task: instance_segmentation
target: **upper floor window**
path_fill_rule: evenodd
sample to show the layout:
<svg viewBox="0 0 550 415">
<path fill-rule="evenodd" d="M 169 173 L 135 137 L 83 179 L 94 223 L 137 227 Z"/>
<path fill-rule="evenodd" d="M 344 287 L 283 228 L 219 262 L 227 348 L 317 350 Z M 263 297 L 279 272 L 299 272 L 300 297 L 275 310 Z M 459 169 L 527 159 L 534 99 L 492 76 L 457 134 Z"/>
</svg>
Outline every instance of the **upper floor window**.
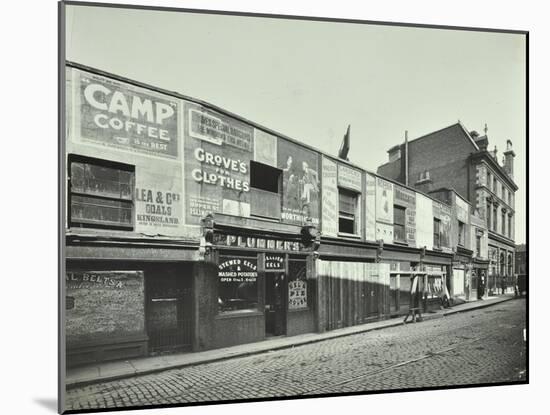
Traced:
<svg viewBox="0 0 550 415">
<path fill-rule="evenodd" d="M 463 222 L 459 221 L 458 222 L 458 245 L 463 246 L 465 245 L 465 225 Z"/>
<path fill-rule="evenodd" d="M 508 237 L 511 238 L 512 238 L 512 215 L 509 215 L 508 218 Z"/>
<path fill-rule="evenodd" d="M 68 200 L 69 206 L 68 218 L 70 226 L 122 229 L 133 229 L 133 211 L 134 207 L 133 196 L 135 170 L 133 166 L 108 161 L 77 156 L 70 156 L 68 165 L 69 171 Z"/>
<path fill-rule="evenodd" d="M 503 183 L 501 186 L 501 194 L 502 200 L 506 201 L 506 189 Z"/>
<path fill-rule="evenodd" d="M 481 257 L 481 245 L 482 235 L 476 234 L 476 257 Z"/>
<path fill-rule="evenodd" d="M 497 182 L 498 184 L 496 177 L 494 177 L 493 180 L 493 186 L 492 191 L 496 194 L 498 191 L 498 186 Z"/>
<path fill-rule="evenodd" d="M 493 224 L 492 228 L 494 232 L 498 231 L 497 226 L 498 217 L 497 212 L 497 205 L 493 206 Z"/>
<path fill-rule="evenodd" d="M 250 184 L 251 190 L 250 194 L 251 200 L 250 215 L 276 219 L 281 219 L 281 201 L 280 194 L 282 170 L 273 167 L 262 163 L 250 161 Z"/>
<path fill-rule="evenodd" d="M 435 248 L 440 248 L 441 244 L 441 237 L 440 233 L 441 223 L 440 219 L 434 218 L 433 225 L 433 244 Z"/>
<path fill-rule="evenodd" d="M 490 190 L 492 188 L 492 184 L 491 173 L 489 172 L 487 172 L 487 186 Z"/>
<path fill-rule="evenodd" d="M 358 193 L 353 192 L 345 189 L 339 188 L 339 232 L 350 234 L 359 234 L 358 223 L 358 213 L 359 197 Z"/>
<path fill-rule="evenodd" d="M 490 229 L 491 229 L 491 203 L 489 202 L 487 202 L 486 208 L 486 212 L 487 228 Z"/>
<path fill-rule="evenodd" d="M 508 192 L 508 202 L 509 206 L 513 207 L 512 200 L 512 192 L 510 192 L 512 191 Z"/>
<path fill-rule="evenodd" d="M 402 242 L 406 242 L 406 232 L 405 228 L 406 212 L 406 208 L 394 205 L 394 240 Z"/>
<path fill-rule="evenodd" d="M 502 235 L 506 235 L 506 214 L 504 210 L 501 213 L 501 225 Z"/>
</svg>

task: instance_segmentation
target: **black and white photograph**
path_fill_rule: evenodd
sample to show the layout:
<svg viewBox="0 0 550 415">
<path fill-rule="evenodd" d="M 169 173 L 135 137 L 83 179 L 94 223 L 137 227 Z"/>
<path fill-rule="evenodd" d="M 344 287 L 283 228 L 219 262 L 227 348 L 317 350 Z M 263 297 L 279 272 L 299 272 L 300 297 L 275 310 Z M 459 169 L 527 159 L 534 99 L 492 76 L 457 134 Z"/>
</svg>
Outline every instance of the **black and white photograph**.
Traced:
<svg viewBox="0 0 550 415">
<path fill-rule="evenodd" d="M 91 4 L 69 1 L 60 3 L 60 270 L 60 412 L 93 411 L 317 397 L 477 386 L 520 385 L 529 382 L 527 343 L 528 266 L 527 221 L 527 79 L 528 31 L 428 26 L 370 21 Z"/>
</svg>

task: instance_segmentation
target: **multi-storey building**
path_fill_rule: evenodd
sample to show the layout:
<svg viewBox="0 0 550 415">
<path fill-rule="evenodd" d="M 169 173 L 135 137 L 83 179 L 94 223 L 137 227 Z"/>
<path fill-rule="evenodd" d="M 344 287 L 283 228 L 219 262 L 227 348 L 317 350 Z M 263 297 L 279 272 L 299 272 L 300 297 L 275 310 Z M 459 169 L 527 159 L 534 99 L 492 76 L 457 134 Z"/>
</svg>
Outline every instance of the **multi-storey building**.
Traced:
<svg viewBox="0 0 550 415">
<path fill-rule="evenodd" d="M 262 340 L 270 336 L 318 332 L 358 324 L 407 312 L 410 305 L 437 306 L 448 291 L 459 297 L 471 296 L 466 264 L 474 251 L 471 208 L 466 198 L 454 194 L 448 199 L 435 197 L 376 174 L 208 103 L 69 62 L 66 71 L 66 151 L 65 268 L 62 300 L 65 311 L 64 337 L 67 343 L 68 365 L 180 350 L 197 351 Z"/>
<path fill-rule="evenodd" d="M 389 161 L 377 169 L 379 174 L 410 185 L 428 193 L 441 187 L 453 188 L 463 199 L 468 200 L 478 216 L 484 219 L 488 230 L 488 249 L 489 267 L 486 288 L 489 294 L 502 292 L 502 287 L 509 287 L 513 282 L 515 210 L 515 193 L 518 188 L 514 181 L 514 154 L 511 141 L 507 140 L 507 146 L 502 164 L 498 162 L 496 148 L 489 152 L 487 132 L 482 137 L 475 131 L 470 132 L 459 122 L 445 128 L 395 146 L 388 151 Z"/>
</svg>

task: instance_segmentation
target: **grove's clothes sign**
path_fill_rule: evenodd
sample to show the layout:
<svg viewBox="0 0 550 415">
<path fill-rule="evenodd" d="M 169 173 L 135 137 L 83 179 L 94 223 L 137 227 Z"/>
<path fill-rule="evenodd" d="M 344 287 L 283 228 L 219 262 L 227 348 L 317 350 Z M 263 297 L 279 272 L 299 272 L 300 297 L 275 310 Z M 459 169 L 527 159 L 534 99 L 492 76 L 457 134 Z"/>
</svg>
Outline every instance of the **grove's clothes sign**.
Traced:
<svg viewBox="0 0 550 415">
<path fill-rule="evenodd" d="M 75 85 L 75 98 L 78 103 L 76 110 L 76 126 L 77 134 L 81 140 L 93 143 L 126 150 L 141 152 L 163 157 L 176 158 L 178 154 L 178 100 L 161 94 L 98 75 L 90 74 L 78 71 L 78 76 Z"/>
<path fill-rule="evenodd" d="M 337 236 L 338 232 L 338 202 L 337 179 L 337 164 L 324 156 L 322 158 L 322 233 L 326 236 Z"/>
<path fill-rule="evenodd" d="M 296 224 L 300 225 L 305 223 L 307 218 L 311 218 L 313 225 L 319 225 L 320 185 L 319 175 L 318 156 L 313 152 L 295 144 L 284 140 L 278 140 L 278 167 L 282 170 L 283 178 L 283 193 L 282 218 L 284 222 Z"/>
<path fill-rule="evenodd" d="M 245 217 L 250 215 L 250 161 L 253 157 L 253 128 L 237 120 L 204 108 L 196 104 L 186 103 L 186 131 L 184 147 L 185 158 L 184 163 L 185 168 L 186 218 L 188 224 L 198 224 L 201 218 L 210 213 L 222 213 Z"/>
<path fill-rule="evenodd" d="M 65 321 L 67 344 L 81 344 L 112 336 L 130 335 L 144 332 L 144 276 L 142 271 L 81 271 L 77 272 L 66 272 L 66 297 L 67 309 L 65 315 Z"/>
</svg>

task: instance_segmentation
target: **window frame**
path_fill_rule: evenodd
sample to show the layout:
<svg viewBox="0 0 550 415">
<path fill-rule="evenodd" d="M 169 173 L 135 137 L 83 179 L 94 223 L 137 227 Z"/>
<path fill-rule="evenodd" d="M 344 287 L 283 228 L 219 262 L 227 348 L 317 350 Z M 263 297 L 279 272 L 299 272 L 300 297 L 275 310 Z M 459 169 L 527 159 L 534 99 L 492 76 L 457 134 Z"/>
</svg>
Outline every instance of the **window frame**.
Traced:
<svg viewBox="0 0 550 415">
<path fill-rule="evenodd" d="M 360 200 L 361 193 L 349 189 L 344 187 L 338 187 L 338 235 L 359 237 L 361 232 L 360 227 L 360 206 L 361 198 Z M 355 200 L 355 206 L 354 213 L 352 214 L 341 209 L 341 194 L 346 193 Z M 353 233 L 348 232 L 341 230 L 340 220 L 344 219 L 349 221 L 353 216 Z"/>
<path fill-rule="evenodd" d="M 464 222 L 458 221 L 458 245 L 464 247 L 465 245 L 465 241 L 466 237 L 465 232 L 466 234 L 466 225 Z"/>
<path fill-rule="evenodd" d="M 69 228 L 103 229 L 110 230 L 116 230 L 133 231 L 135 228 L 135 166 L 128 164 L 113 161 L 74 154 L 69 154 L 67 160 L 67 224 Z M 116 197 L 111 194 L 101 194 L 98 192 L 89 192 L 81 190 L 75 190 L 73 183 L 75 182 L 74 169 L 74 164 L 81 164 L 85 166 L 93 166 L 97 168 L 103 168 L 117 170 L 128 174 L 130 180 L 127 184 L 129 191 L 129 197 Z M 113 203 L 112 208 L 116 203 L 120 204 L 119 209 L 124 209 L 121 204 L 127 204 L 130 211 L 130 221 L 127 225 L 121 222 L 116 222 L 87 219 L 74 219 L 72 212 L 73 206 L 73 202 L 75 198 L 84 198 L 101 202 L 109 202 Z M 107 203 L 104 207 L 109 207 Z"/>
<path fill-rule="evenodd" d="M 403 243 L 407 243 L 406 226 L 406 218 L 407 208 L 399 205 L 394 204 L 393 207 L 394 220 L 393 227 L 393 237 L 395 242 Z M 403 213 L 403 223 L 397 223 L 396 220 L 396 210 L 404 212 Z M 399 233 L 395 231 L 397 226 L 400 230 L 402 227 L 403 239 L 399 239 L 395 236 Z"/>
</svg>

